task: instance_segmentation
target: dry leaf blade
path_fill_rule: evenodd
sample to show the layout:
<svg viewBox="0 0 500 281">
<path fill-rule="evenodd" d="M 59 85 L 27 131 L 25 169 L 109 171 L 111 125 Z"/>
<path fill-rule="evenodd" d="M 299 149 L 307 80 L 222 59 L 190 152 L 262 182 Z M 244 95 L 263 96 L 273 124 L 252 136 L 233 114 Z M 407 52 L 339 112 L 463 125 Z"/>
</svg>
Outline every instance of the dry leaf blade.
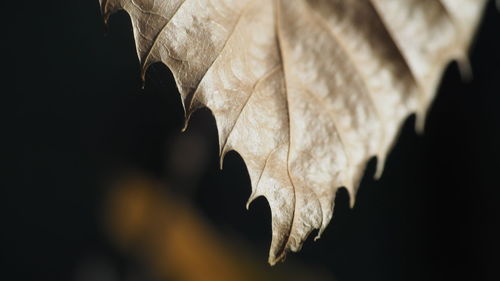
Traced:
<svg viewBox="0 0 500 281">
<path fill-rule="evenodd" d="M 131 17 L 138 56 L 145 71 L 152 63 L 163 62 L 172 72 L 180 92 L 187 119 L 197 108 L 208 107 L 216 119 L 222 160 L 227 151 L 236 150 L 245 161 L 252 184 L 252 192 L 248 203 L 260 195 L 267 198 L 272 212 L 272 238 L 269 261 L 272 265 L 283 258 L 287 250 L 298 251 L 312 230 L 318 229 L 320 236 L 332 217 L 337 188 L 344 187 L 349 191 L 352 205 L 367 162 L 373 156 L 378 157 L 377 178 L 381 175 L 384 161 L 405 119 L 411 114 L 417 113 L 417 126 L 421 127 L 445 66 L 452 60 L 458 60 L 467 70 L 467 51 L 486 0 L 476 0 L 261 0 L 99 0 L 106 19 L 113 11 L 125 9 Z"/>
</svg>

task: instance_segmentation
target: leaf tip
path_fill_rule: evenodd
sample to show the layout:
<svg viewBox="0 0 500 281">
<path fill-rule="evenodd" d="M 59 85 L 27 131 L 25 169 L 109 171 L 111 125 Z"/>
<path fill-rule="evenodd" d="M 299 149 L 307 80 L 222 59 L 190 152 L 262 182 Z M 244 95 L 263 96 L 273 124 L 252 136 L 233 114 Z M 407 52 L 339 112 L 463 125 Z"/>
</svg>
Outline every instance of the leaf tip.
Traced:
<svg viewBox="0 0 500 281">
<path fill-rule="evenodd" d="M 230 149 L 227 148 L 227 144 L 226 142 L 220 150 L 219 153 L 219 167 L 221 171 L 223 169 L 224 159 L 227 153 Z"/>
<path fill-rule="evenodd" d="M 376 170 L 374 175 L 374 179 L 377 180 L 379 180 L 381 177 L 383 173 L 385 164 L 385 157 L 383 153 L 382 153 L 378 155 L 377 154 L 377 159 Z"/>
<path fill-rule="evenodd" d="M 471 65 L 469 58 L 465 55 L 462 55 L 457 58 L 457 62 L 460 74 L 462 78 L 462 81 L 466 82 L 470 82 L 473 78 L 473 73 Z"/>
<path fill-rule="evenodd" d="M 185 117 L 183 127 L 181 128 L 181 132 L 183 132 L 183 133 L 188 129 L 189 121 L 189 117 Z"/>
<path fill-rule="evenodd" d="M 257 196 L 256 197 L 254 192 L 252 192 L 252 193 L 248 199 L 247 203 L 246 204 L 246 209 L 248 212 L 251 203 L 255 200 Z"/>
<path fill-rule="evenodd" d="M 418 135 L 422 135 L 424 133 L 425 129 L 425 124 L 426 114 L 425 110 L 421 110 L 416 113 L 415 128 L 415 130 Z"/>
<path fill-rule="evenodd" d="M 104 22 L 104 23 L 107 27 L 108 23 L 109 17 L 110 14 L 107 8 L 107 0 L 99 0 L 100 7 Z"/>
<path fill-rule="evenodd" d="M 315 242 L 321 238 L 322 233 L 324 230 L 324 228 L 322 228 L 314 238 L 313 241 Z"/>
<path fill-rule="evenodd" d="M 284 249 L 276 253 L 271 249 L 268 260 L 268 263 L 272 266 L 276 265 L 278 262 L 282 262 L 285 260 L 286 254 L 286 250 L 284 250 Z"/>
<path fill-rule="evenodd" d="M 269 257 L 268 262 L 270 265 L 271 266 L 275 266 L 276 264 L 279 260 L 277 260 L 277 259 L 273 257 Z"/>
</svg>

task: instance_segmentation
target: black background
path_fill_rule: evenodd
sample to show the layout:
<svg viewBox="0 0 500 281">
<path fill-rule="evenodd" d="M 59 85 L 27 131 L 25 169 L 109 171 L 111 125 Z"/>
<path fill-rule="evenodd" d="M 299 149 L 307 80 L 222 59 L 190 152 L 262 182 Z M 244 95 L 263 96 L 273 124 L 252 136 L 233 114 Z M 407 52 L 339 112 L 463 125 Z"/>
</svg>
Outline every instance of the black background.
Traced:
<svg viewBox="0 0 500 281">
<path fill-rule="evenodd" d="M 15 60 L 15 111 L 6 119 L 14 128 L 15 143 L 8 149 L 17 155 L 10 167 L 14 167 L 14 183 L 2 187 L 6 193 L 4 205 L 10 222 L 2 229 L 2 264 L 13 271 L 19 280 L 73 280 L 76 265 L 83 259 L 104 258 L 120 273 L 136 265 L 115 250 L 102 230 L 98 209 L 105 190 L 102 179 L 124 166 L 143 171 L 159 179 L 164 178 L 172 164 L 165 161 L 169 139 L 180 134 L 183 115 L 180 99 L 171 74 L 163 65 L 156 64 L 149 69 L 143 91 L 129 18 L 124 12 L 113 15 L 107 28 L 103 25 L 97 1 L 38 1 L 34 3 L 16 3 L 15 18 L 7 27 L 13 32 L 7 55 Z M 388 157 L 384 174 L 380 181 L 373 181 L 374 160 L 369 166 L 357 197 L 357 204 L 352 210 L 348 208 L 346 192 L 342 190 L 337 198 L 335 217 L 320 241 L 308 241 L 302 251 L 289 257 L 326 268 L 340 281 L 365 280 L 482 280 L 498 278 L 498 236 L 493 231 L 498 219 L 498 199 L 500 156 L 500 17 L 491 0 L 471 53 L 474 80 L 463 82 L 454 62 L 446 71 L 436 99 L 428 116 L 425 133 L 419 136 L 413 131 L 414 117 L 409 118 L 394 149 Z M 249 180 L 241 158 L 235 153 L 229 153 L 223 171 L 218 170 L 216 129 L 211 115 L 203 109 L 194 116 L 188 132 L 202 135 L 209 158 L 202 180 L 190 196 L 216 227 L 222 226 L 242 235 L 256 250 L 265 264 L 270 237 L 270 214 L 265 200 L 259 198 L 248 212 L 243 208 L 250 191 Z"/>
</svg>

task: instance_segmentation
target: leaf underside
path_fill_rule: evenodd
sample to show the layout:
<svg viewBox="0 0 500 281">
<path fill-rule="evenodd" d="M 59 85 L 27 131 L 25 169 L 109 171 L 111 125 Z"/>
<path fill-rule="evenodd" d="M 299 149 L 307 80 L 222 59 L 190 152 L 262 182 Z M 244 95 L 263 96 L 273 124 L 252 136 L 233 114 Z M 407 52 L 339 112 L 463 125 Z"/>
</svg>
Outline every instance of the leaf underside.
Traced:
<svg viewBox="0 0 500 281">
<path fill-rule="evenodd" d="M 105 19 L 113 12 L 120 9 L 127 11 L 131 18 L 138 56 L 141 62 L 143 74 L 151 63 L 162 62 L 171 70 L 181 95 L 187 122 L 194 111 L 202 107 L 210 108 L 217 123 L 221 160 L 228 151 L 236 150 L 246 163 L 252 186 L 252 192 L 247 205 L 256 197 L 265 196 L 269 203 L 272 215 L 272 239 L 268 261 L 273 264 L 284 258 L 287 250 L 298 251 L 311 231 L 319 228 L 317 239 L 331 220 L 336 190 L 343 186 L 349 191 L 352 205 L 367 162 L 372 157 L 377 157 L 376 178 L 381 175 L 385 158 L 396 138 L 402 124 L 410 114 L 417 113 L 417 128 L 422 128 L 426 112 L 434 96 L 444 68 L 452 60 L 457 60 L 466 73 L 467 67 L 467 51 L 486 0 L 190 0 L 100 0 Z"/>
</svg>

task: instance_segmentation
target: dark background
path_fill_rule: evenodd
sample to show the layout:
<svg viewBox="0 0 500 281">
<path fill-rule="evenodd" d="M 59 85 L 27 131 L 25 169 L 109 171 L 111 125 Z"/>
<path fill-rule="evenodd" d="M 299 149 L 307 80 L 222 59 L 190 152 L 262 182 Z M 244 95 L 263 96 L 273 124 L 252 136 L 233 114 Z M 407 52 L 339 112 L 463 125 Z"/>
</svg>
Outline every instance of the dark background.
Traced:
<svg viewBox="0 0 500 281">
<path fill-rule="evenodd" d="M 116 250 L 103 229 L 100 209 L 106 189 L 105 180 L 122 170 L 135 169 L 159 180 L 178 181 L 172 186 L 181 186 L 184 179 L 175 175 L 176 161 L 168 161 L 176 152 L 173 145 L 179 137 L 183 114 L 179 96 L 170 72 L 161 64 L 154 65 L 148 70 L 143 90 L 128 16 L 124 12 L 113 15 L 107 28 L 103 25 L 97 0 L 90 1 L 38 1 L 34 3 L 15 2 L 15 18 L 8 25 L 14 41 L 4 42 L 12 50 L 5 54 L 15 60 L 15 82 L 15 104 L 7 120 L 14 128 L 15 143 L 8 150 L 16 155 L 7 176 L 14 176 L 14 182 L 3 187 L 8 225 L 2 227 L 2 266 L 11 271 L 18 280 L 73 280 L 80 264 L 97 259 L 105 261 L 122 281 L 129 271 L 140 266 L 131 258 Z M 373 181 L 374 161 L 369 166 L 357 197 L 357 204 L 352 210 L 348 208 L 346 191 L 342 190 L 336 201 L 334 219 L 318 242 L 308 241 L 301 252 L 287 258 L 327 269 L 340 281 L 371 280 L 498 280 L 498 234 L 493 232 L 498 219 L 498 199 L 500 156 L 500 17 L 491 0 L 471 52 L 474 80 L 463 82 L 454 62 L 446 71 L 436 99 L 428 116 L 425 133 L 419 136 L 413 131 L 414 117 L 409 118 L 394 149 L 388 157 L 384 174 L 380 181 Z M 261 262 L 266 264 L 270 235 L 270 215 L 266 201 L 259 198 L 247 212 L 243 207 L 250 192 L 249 179 L 241 158 L 234 152 L 227 155 L 222 172 L 218 168 L 216 128 L 212 116 L 203 110 L 195 114 L 186 134 L 201 137 L 206 160 L 202 164 L 203 173 L 195 188 L 175 191 L 191 199 L 217 229 L 238 234 L 254 248 Z"/>
</svg>

